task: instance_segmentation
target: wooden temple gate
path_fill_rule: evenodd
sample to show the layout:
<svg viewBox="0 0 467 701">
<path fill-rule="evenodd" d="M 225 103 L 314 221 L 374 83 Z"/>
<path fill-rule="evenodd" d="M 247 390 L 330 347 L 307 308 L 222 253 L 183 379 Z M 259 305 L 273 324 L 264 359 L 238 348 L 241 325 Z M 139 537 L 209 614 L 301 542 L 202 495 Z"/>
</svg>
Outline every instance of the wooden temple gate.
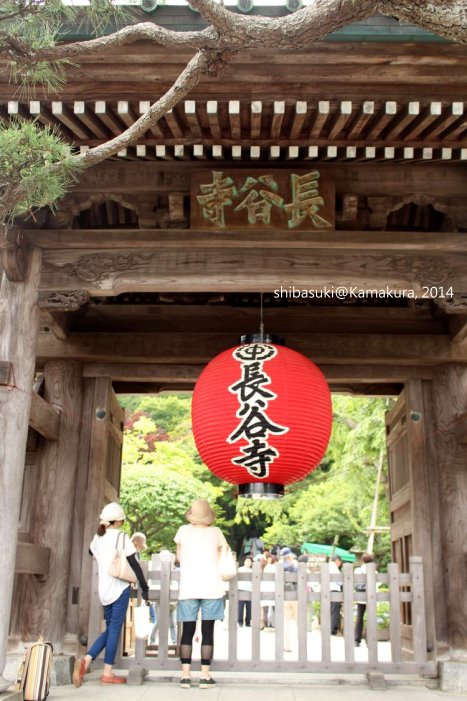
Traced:
<svg viewBox="0 0 467 701">
<path fill-rule="evenodd" d="M 204 81 L 137 144 L 110 161 L 85 172 L 54 214 L 44 211 L 16 223 L 2 235 L 2 281 L 0 292 L 0 455 L 1 474 L 0 535 L 5 546 L 5 584 L 0 591 L 0 674 L 7 649 L 16 650 L 41 631 L 60 651 L 75 654 L 87 637 L 91 603 L 91 566 L 87 551 L 102 503 L 118 496 L 122 416 L 115 394 L 191 389 L 204 364 L 244 334 L 259 330 L 259 293 L 263 293 L 266 330 L 284 335 L 287 344 L 321 365 L 333 391 L 401 397 L 388 419 L 393 558 L 406 573 L 410 558 L 423 556 L 428 653 L 463 660 L 467 655 L 467 611 L 465 606 L 467 413 L 467 287 L 466 126 L 461 96 L 466 89 L 465 47 L 435 43 L 425 34 L 420 43 L 406 44 L 402 26 L 399 41 L 371 43 L 372 22 L 362 43 L 322 42 L 294 55 L 265 51 L 246 52 L 217 83 Z M 70 66 L 68 82 L 53 101 L 19 101 L 5 77 L 0 84 L 0 116 L 4 121 L 17 114 L 62 126 L 63 134 L 82 150 L 122 130 L 154 96 L 148 71 L 169 82 L 185 58 L 142 43 L 120 56 L 108 52 L 100 65 L 91 54 L 82 60 L 86 71 Z M 402 642 L 408 651 L 414 639 L 407 611 L 401 621 Z"/>
</svg>

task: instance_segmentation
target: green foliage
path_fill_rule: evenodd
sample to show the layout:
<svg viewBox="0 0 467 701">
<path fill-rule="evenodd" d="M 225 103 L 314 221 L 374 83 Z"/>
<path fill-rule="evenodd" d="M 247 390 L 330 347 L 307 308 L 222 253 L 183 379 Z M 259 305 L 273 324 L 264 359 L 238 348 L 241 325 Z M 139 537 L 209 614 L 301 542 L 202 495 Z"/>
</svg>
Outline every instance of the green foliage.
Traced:
<svg viewBox="0 0 467 701">
<path fill-rule="evenodd" d="M 169 466 L 165 467 L 158 465 L 126 465 L 123 473 L 120 500 L 127 516 L 126 526 L 129 532 L 140 531 L 145 532 L 148 542 L 148 553 L 158 552 L 164 547 L 174 552 L 175 546 L 173 539 L 178 527 L 186 523 L 184 515 L 194 498 L 208 498 L 212 504 L 215 498 L 215 491 L 212 486 L 186 474 L 181 474 Z"/>
<path fill-rule="evenodd" d="M 123 395 L 119 399 L 121 405 L 133 412 L 142 412 L 153 420 L 157 427 L 169 433 L 177 430 L 177 435 L 180 435 L 180 426 L 190 421 L 191 411 L 191 395 L 186 394 L 151 396 L 136 397 Z M 189 433 L 191 429 L 191 424 L 189 424 L 187 432 Z"/>
<path fill-rule="evenodd" d="M 366 529 L 369 525 L 374 497 L 378 463 L 385 455 L 384 413 L 388 409 L 386 400 L 335 396 L 333 400 L 333 431 L 330 444 L 323 462 L 324 469 L 320 467 L 302 485 L 293 485 L 293 492 L 284 499 L 283 510 L 265 531 L 263 538 L 266 542 L 299 547 L 304 541 L 332 544 L 337 536 L 339 547 L 365 551 L 368 537 Z M 390 557 L 390 534 L 377 534 L 374 548 L 379 569 L 383 569 Z M 387 481 L 385 465 L 379 496 L 378 525 L 389 525 L 388 505 L 385 495 Z"/>
<path fill-rule="evenodd" d="M 77 165 L 72 161 L 69 147 L 54 130 L 40 125 L 35 122 L 18 121 L 7 128 L 0 126 L 0 195 L 6 208 L 6 219 L 11 218 L 15 215 L 48 205 L 52 206 L 54 202 L 64 196 L 66 189 L 73 180 L 78 170 Z M 23 190 L 18 202 L 15 197 L 13 183 L 21 183 Z"/>
<path fill-rule="evenodd" d="M 32 90 L 39 85 L 45 87 L 48 92 L 56 90 L 65 82 L 64 69 L 69 60 L 65 59 L 38 61 L 33 56 L 39 50 L 52 48 L 59 39 L 66 38 L 67 26 L 79 27 L 84 24 L 90 36 L 98 36 L 104 33 L 109 25 L 112 30 L 126 23 L 130 23 L 132 15 L 127 8 L 117 5 L 111 0 L 90 0 L 87 5 L 75 5 L 58 0 L 2 0 L 0 11 L 0 48 L 7 47 L 12 58 L 10 62 L 11 80 L 27 91 Z"/>
<path fill-rule="evenodd" d="M 331 442 L 322 465 L 303 481 L 290 486 L 284 498 L 279 500 L 254 500 L 234 499 L 235 487 L 218 479 L 205 466 L 198 455 L 191 431 L 191 395 L 121 397 L 120 402 L 128 409 L 124 445 L 125 485 L 127 472 L 136 470 L 133 463 L 139 463 L 138 472 L 134 473 L 136 484 L 146 469 L 154 481 L 165 480 L 167 473 L 203 485 L 208 490 L 219 516 L 217 523 L 224 531 L 233 548 L 239 552 L 243 539 L 253 532 L 268 546 L 281 545 L 299 548 L 304 541 L 332 544 L 337 536 L 339 546 L 365 551 L 376 482 L 377 466 L 385 451 L 384 412 L 388 409 L 386 400 L 336 396 L 333 401 L 334 425 Z M 389 534 L 378 534 L 375 543 L 375 552 L 379 571 L 383 570 L 389 558 L 390 548 Z M 386 472 L 380 490 L 378 525 L 389 524 L 388 508 L 385 493 Z M 142 505 L 147 501 L 147 484 L 144 480 L 139 487 L 132 486 L 133 499 L 137 505 L 139 489 Z M 140 519 L 144 519 L 144 508 L 139 505 L 133 509 Z"/>
</svg>

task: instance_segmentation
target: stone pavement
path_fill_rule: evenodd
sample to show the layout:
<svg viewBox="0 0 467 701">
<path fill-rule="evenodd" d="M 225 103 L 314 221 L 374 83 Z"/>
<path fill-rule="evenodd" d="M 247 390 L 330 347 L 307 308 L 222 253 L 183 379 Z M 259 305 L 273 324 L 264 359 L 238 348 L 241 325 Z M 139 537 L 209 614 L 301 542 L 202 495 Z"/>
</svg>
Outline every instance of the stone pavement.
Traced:
<svg viewBox="0 0 467 701">
<path fill-rule="evenodd" d="M 466 695 L 444 692 L 431 688 L 436 682 L 417 678 L 403 678 L 391 677 L 386 679 L 387 687 L 384 691 L 370 688 L 366 679 L 358 676 L 321 679 L 319 675 L 280 675 L 275 683 L 271 683 L 267 676 L 258 674 L 252 675 L 239 675 L 234 679 L 230 673 L 219 673 L 215 675 L 217 684 L 214 688 L 200 690 L 196 684 L 198 673 L 193 674 L 194 686 L 190 689 L 181 689 L 178 685 L 178 677 L 166 673 L 162 674 L 152 673 L 142 686 L 112 686 L 100 684 L 98 671 L 88 675 L 82 687 L 77 689 L 70 685 L 51 688 L 49 701 L 191 701 L 204 698 L 208 701 L 251 701 L 251 696 L 256 701 L 322 701 L 448 701 L 452 699 L 465 699 Z M 0 694 L 0 701 L 7 697 Z"/>
</svg>

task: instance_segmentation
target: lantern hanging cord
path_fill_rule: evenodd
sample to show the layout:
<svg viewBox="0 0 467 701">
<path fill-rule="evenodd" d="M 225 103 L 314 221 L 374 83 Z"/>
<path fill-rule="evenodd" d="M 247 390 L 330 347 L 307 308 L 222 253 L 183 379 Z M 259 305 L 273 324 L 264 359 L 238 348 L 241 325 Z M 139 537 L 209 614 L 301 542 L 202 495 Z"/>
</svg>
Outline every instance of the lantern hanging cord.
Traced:
<svg viewBox="0 0 467 701">
<path fill-rule="evenodd" d="M 261 291 L 260 296 L 260 332 L 261 340 L 264 341 L 264 333 L 263 312 L 263 294 Z"/>
</svg>

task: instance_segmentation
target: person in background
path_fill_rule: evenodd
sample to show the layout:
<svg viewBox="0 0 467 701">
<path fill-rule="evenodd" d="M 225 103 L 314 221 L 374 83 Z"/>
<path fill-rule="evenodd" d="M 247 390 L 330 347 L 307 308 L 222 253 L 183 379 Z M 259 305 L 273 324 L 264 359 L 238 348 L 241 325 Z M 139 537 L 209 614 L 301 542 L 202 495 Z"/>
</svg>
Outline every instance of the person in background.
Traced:
<svg viewBox="0 0 467 701">
<path fill-rule="evenodd" d="M 142 551 L 147 549 L 147 545 L 146 538 L 145 534 L 140 532 L 136 532 L 131 536 L 131 540 L 137 552 L 137 559 L 140 560 Z"/>
<path fill-rule="evenodd" d="M 244 624 L 247 628 L 251 626 L 251 600 L 241 600 L 239 597 L 238 606 L 238 624 L 241 628 Z M 250 573 L 251 576 L 252 570 L 252 561 L 251 557 L 245 557 L 243 565 L 238 568 L 238 573 Z M 251 578 L 250 581 L 240 580 L 238 582 L 238 590 L 241 591 L 252 592 L 252 587 Z"/>
<path fill-rule="evenodd" d="M 284 650 L 288 652 L 292 651 L 291 634 L 291 627 L 297 625 L 298 611 L 298 603 L 296 598 L 293 600 L 284 600 Z M 289 547 L 283 547 L 280 551 L 284 572 L 296 573 L 298 569 L 298 564 L 295 555 Z M 286 581 L 284 587 L 285 591 L 296 592 L 297 587 L 296 583 Z"/>
<path fill-rule="evenodd" d="M 76 687 L 81 686 L 86 671 L 92 661 L 105 649 L 104 668 L 101 682 L 105 684 L 123 684 L 127 680 L 123 677 L 114 675 L 112 670 L 116 655 L 119 638 L 126 614 L 130 597 L 131 587 L 129 582 L 109 575 L 108 571 L 113 560 L 118 540 L 126 555 L 128 562 L 136 576 L 142 591 L 142 598 L 148 601 L 148 586 L 136 556 L 137 552 L 129 537 L 120 530 L 125 520 L 125 514 L 120 504 L 113 502 L 104 507 L 99 517 L 100 523 L 97 532 L 90 545 L 90 553 L 96 558 L 98 565 L 98 586 L 100 600 L 104 608 L 104 615 L 106 627 L 104 632 L 100 634 L 88 650 L 86 655 L 76 660 L 73 673 L 73 682 Z"/>
<path fill-rule="evenodd" d="M 357 605 L 357 617 L 354 636 L 355 638 L 355 646 L 359 647 L 361 644 L 363 628 L 364 617 L 366 609 L 366 602 L 359 602 Z M 362 574 L 366 575 L 366 565 L 374 561 L 374 557 L 372 553 L 366 552 L 361 556 L 361 565 L 355 569 L 354 574 Z M 355 586 L 356 592 L 366 592 L 366 584 L 358 582 Z"/>
<path fill-rule="evenodd" d="M 331 635 L 337 635 L 340 629 L 340 625 L 341 601 L 331 601 Z M 331 556 L 329 563 L 329 571 L 330 575 L 336 574 L 340 575 L 340 568 L 342 564 L 342 560 L 340 556 Z M 342 583 L 335 581 L 330 581 L 330 592 L 342 592 Z"/>
<path fill-rule="evenodd" d="M 263 626 L 265 627 L 274 628 L 274 620 L 275 612 L 274 599 L 265 599 L 261 601 Z M 265 558 L 263 567 L 262 568 L 263 573 L 275 575 L 277 561 L 277 557 L 269 552 Z M 261 591 L 265 593 L 274 593 L 275 589 L 275 584 L 274 580 L 265 580 L 261 582 Z"/>
<path fill-rule="evenodd" d="M 216 516 L 206 499 L 196 499 L 185 515 L 190 524 L 180 527 L 174 539 L 177 545 L 177 559 L 180 564 L 180 587 L 177 611 L 177 620 L 183 624 L 180 645 L 180 653 L 182 668 L 182 676 L 180 682 L 181 688 L 190 688 L 191 684 L 190 670 L 192 658 L 192 647 L 198 614 L 201 610 L 201 675 L 199 687 L 203 689 L 212 687 L 215 683 L 210 674 L 210 666 L 213 654 L 215 620 L 222 620 L 224 616 L 224 584 L 219 567 L 219 557 L 223 549 L 229 547 L 220 529 L 212 525 Z"/>
</svg>

